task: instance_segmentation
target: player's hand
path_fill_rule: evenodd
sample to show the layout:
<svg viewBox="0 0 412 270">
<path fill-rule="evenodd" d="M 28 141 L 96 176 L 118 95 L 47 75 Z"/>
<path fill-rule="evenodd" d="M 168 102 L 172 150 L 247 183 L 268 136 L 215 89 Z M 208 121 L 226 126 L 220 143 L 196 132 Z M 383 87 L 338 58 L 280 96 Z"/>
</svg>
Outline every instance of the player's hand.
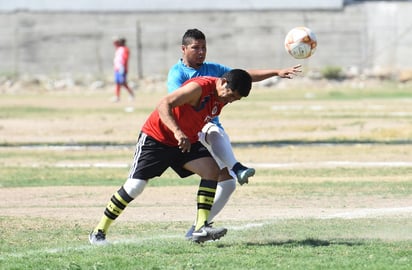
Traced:
<svg viewBox="0 0 412 270">
<path fill-rule="evenodd" d="M 191 146 L 190 140 L 189 139 L 184 133 L 180 132 L 179 134 L 175 134 L 175 138 L 176 138 L 178 142 L 178 146 L 180 150 L 184 153 L 185 152 L 190 152 Z"/>
<path fill-rule="evenodd" d="M 278 75 L 282 78 L 287 78 L 292 79 L 293 77 L 294 76 L 301 72 L 302 72 L 301 67 L 301 65 L 300 64 L 292 67 L 280 70 Z"/>
</svg>

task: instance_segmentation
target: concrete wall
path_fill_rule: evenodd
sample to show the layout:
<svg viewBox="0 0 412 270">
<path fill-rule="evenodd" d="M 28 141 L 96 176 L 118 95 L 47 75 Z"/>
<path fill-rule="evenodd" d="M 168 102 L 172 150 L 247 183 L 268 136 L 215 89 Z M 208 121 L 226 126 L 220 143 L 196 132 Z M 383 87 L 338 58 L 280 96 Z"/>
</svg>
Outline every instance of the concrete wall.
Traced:
<svg viewBox="0 0 412 270">
<path fill-rule="evenodd" d="M 346 1 L 352 2 L 355 0 L 290 0 L 286 1 L 282 0 L 212 0 L 205 1 L 169 0 L 122 0 L 122 2 L 110 0 L 73 0 L 67 1 L 45 0 L 37 1 L 29 0 L 0 0 L 0 11 L 13 11 L 17 10 L 36 11 L 74 11 L 91 12 L 101 11 L 105 12 L 110 11 L 137 11 L 141 12 L 175 11 L 184 11 L 239 10 L 244 10 L 293 9 L 307 10 L 316 9 L 341 9 Z"/>
<path fill-rule="evenodd" d="M 0 13 L 0 74 L 43 74 L 57 76 L 66 74 L 76 77 L 107 77 L 112 75 L 112 59 L 113 55 L 112 36 L 119 35 L 126 37 L 131 53 L 130 71 L 132 76 L 166 76 L 169 68 L 181 55 L 180 48 L 181 36 L 187 28 L 200 28 L 206 34 L 208 41 L 208 60 L 221 62 L 233 67 L 246 68 L 276 68 L 301 63 L 308 69 L 319 69 L 326 66 L 357 67 L 362 70 L 380 67 L 395 70 L 412 69 L 412 53 L 409 47 L 412 42 L 412 2 L 371 2 L 361 4 L 350 5 L 341 10 L 285 11 L 235 11 L 183 12 L 130 12 L 126 13 L 28 12 Z M 283 41 L 286 34 L 292 27 L 304 25 L 313 29 L 317 35 L 319 44 L 316 54 L 307 60 L 300 61 L 292 59 L 284 50 Z"/>
</svg>

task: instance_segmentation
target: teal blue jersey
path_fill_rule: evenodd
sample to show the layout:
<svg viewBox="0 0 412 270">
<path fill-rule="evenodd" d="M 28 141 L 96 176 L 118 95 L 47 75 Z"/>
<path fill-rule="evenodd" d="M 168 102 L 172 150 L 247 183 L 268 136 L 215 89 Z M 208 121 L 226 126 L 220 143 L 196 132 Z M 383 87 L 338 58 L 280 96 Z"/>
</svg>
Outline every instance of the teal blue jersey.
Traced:
<svg viewBox="0 0 412 270">
<path fill-rule="evenodd" d="M 173 67 L 169 70 L 167 83 L 168 89 L 168 93 L 172 92 L 179 88 L 184 82 L 192 78 L 202 76 L 206 76 L 221 77 L 225 73 L 231 70 L 232 68 L 216 63 L 210 62 L 205 62 L 197 69 L 192 68 L 186 66 L 183 62 L 181 58 Z M 218 116 L 211 121 L 221 128 L 222 127 L 219 121 Z"/>
</svg>

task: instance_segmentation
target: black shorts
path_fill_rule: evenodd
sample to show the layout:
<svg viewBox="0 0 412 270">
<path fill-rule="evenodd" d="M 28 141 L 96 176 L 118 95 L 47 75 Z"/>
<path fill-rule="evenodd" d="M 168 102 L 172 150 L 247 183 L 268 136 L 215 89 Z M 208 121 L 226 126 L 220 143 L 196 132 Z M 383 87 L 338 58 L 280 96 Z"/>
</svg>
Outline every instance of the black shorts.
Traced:
<svg viewBox="0 0 412 270">
<path fill-rule="evenodd" d="M 178 147 L 173 147 L 163 144 L 144 133 L 140 133 L 136 147 L 132 165 L 128 177 L 136 179 L 147 180 L 162 175 L 166 169 L 170 167 L 182 178 L 187 177 L 194 173 L 183 168 L 186 163 L 190 161 L 205 157 L 212 157 L 208 151 L 199 141 L 191 145 L 191 150 L 188 152 L 182 153 Z"/>
</svg>

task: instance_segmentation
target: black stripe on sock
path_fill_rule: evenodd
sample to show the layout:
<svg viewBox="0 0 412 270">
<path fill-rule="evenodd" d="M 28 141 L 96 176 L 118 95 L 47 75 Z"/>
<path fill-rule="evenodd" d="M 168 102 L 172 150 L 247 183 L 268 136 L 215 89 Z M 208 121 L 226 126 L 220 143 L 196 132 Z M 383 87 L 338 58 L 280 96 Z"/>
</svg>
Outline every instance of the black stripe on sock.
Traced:
<svg viewBox="0 0 412 270">
<path fill-rule="evenodd" d="M 122 203 L 114 196 L 112 196 L 111 201 L 112 202 L 119 208 L 122 210 L 124 210 L 126 206 Z"/>
<path fill-rule="evenodd" d="M 216 189 L 217 185 L 217 181 L 209 180 L 205 179 L 201 179 L 200 186 L 200 187 L 204 187 L 209 188 Z"/>
<path fill-rule="evenodd" d="M 212 206 L 213 205 L 202 203 L 198 203 L 197 205 L 199 209 L 211 210 Z"/>
<path fill-rule="evenodd" d="M 199 190 L 197 195 L 200 196 L 204 196 L 212 198 L 214 198 L 215 194 L 215 192 L 206 191 L 202 190 Z"/>
<path fill-rule="evenodd" d="M 105 215 L 110 219 L 114 220 L 119 216 L 117 215 L 116 215 L 109 211 L 110 210 L 106 208 L 104 212 Z"/>
<path fill-rule="evenodd" d="M 124 201 L 125 200 L 128 204 L 129 203 L 134 199 L 131 197 L 130 197 L 124 189 L 123 186 L 118 190 L 118 193 Z"/>
</svg>

